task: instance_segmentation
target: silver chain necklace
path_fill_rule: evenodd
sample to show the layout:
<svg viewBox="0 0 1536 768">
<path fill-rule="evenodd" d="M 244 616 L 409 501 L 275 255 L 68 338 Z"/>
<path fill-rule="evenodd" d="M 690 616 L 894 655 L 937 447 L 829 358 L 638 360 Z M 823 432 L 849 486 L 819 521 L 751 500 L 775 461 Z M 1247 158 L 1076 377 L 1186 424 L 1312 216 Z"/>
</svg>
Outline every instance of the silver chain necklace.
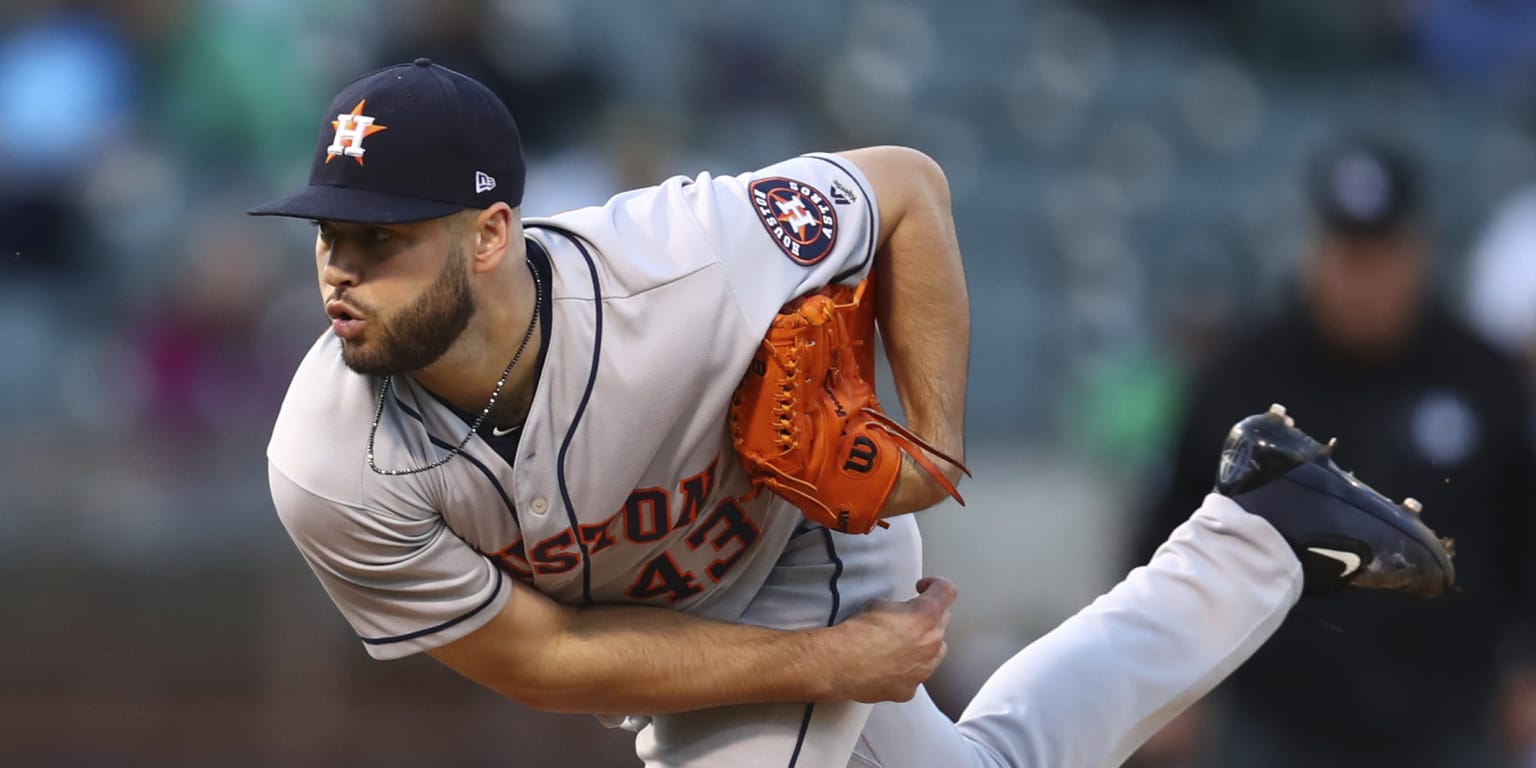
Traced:
<svg viewBox="0 0 1536 768">
<path fill-rule="evenodd" d="M 443 457 L 427 465 L 410 469 L 382 469 L 375 464 L 374 444 L 386 400 L 392 385 L 392 376 L 383 377 L 378 397 L 378 403 L 368 436 L 366 452 L 368 466 L 376 474 L 388 476 L 410 475 L 431 470 L 441 466 L 460 454 L 491 413 L 503 388 L 531 339 L 538 319 L 542 300 L 542 287 L 537 270 L 530 257 L 526 263 L 533 278 L 535 290 L 535 300 L 529 323 L 521 342 L 496 384 L 488 401 L 462 440 Z"/>
</svg>

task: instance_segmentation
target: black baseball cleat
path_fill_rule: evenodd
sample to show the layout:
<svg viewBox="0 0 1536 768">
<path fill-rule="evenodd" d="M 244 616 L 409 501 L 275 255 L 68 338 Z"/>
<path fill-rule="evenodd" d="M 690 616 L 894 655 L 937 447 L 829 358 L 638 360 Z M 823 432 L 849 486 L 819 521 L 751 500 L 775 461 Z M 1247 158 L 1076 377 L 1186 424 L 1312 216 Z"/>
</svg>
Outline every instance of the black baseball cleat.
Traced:
<svg viewBox="0 0 1536 768">
<path fill-rule="evenodd" d="M 1266 413 L 1250 416 L 1235 424 L 1225 441 L 1215 490 L 1273 525 L 1293 548 L 1303 565 L 1306 593 L 1328 592 L 1346 586 L 1394 590 L 1425 597 L 1439 597 L 1455 585 L 1452 541 L 1438 538 L 1420 519 L 1421 505 L 1411 497 L 1397 505 L 1337 466 L 1331 457 L 1334 441 L 1324 446 L 1298 429 L 1283 406 L 1276 404 Z"/>
</svg>

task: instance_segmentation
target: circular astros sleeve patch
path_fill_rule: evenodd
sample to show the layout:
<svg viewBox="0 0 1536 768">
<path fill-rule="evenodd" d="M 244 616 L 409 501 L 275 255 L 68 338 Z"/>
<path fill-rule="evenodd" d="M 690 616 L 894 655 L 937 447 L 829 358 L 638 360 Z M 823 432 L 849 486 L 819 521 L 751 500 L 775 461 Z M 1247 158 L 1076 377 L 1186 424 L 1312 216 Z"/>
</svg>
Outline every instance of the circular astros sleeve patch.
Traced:
<svg viewBox="0 0 1536 768">
<path fill-rule="evenodd" d="M 779 177 L 757 179 L 749 185 L 749 194 L 760 221 L 770 236 L 791 260 L 804 267 L 820 263 L 833 250 L 837 231 L 837 216 L 830 201 L 820 191 L 808 184 L 796 180 Z"/>
</svg>

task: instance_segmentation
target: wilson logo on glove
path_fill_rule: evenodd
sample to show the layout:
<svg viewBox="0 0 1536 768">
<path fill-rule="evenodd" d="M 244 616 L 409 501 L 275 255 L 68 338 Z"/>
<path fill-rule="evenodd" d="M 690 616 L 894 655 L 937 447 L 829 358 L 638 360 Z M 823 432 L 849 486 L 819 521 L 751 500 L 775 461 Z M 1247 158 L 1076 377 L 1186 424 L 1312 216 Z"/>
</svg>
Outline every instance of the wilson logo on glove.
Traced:
<svg viewBox="0 0 1536 768">
<path fill-rule="evenodd" d="M 866 473 L 873 469 L 878 450 L 874 442 L 866 436 L 860 435 L 854 438 L 853 445 L 849 451 L 847 461 L 843 463 L 843 468 L 852 471 Z"/>
<path fill-rule="evenodd" d="M 835 285 L 787 304 L 776 317 L 730 402 L 729 425 L 737 453 L 756 489 L 767 488 L 794 504 L 812 521 L 842 532 L 866 533 L 882 523 L 879 515 L 901 472 L 903 455 L 909 456 L 956 500 L 965 504 L 957 490 L 927 456 L 931 454 L 969 473 L 963 464 L 932 447 L 883 413 L 866 373 L 873 375 L 874 316 L 871 302 L 863 302 L 869 280 L 854 287 Z"/>
</svg>

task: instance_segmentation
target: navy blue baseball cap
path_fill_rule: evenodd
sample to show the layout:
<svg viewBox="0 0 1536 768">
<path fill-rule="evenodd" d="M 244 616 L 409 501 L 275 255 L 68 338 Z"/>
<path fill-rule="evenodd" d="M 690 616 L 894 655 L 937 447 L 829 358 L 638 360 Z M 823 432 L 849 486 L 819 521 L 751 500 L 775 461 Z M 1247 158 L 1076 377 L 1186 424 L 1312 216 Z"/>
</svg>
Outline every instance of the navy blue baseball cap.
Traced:
<svg viewBox="0 0 1536 768">
<path fill-rule="evenodd" d="M 251 209 L 250 214 L 365 223 L 401 223 L 438 218 L 469 208 L 485 208 L 498 201 L 519 207 L 524 189 L 525 169 L 518 129 L 504 102 L 478 81 L 424 58 L 369 73 L 346 86 L 332 101 L 323 120 L 313 156 L 308 187 Z"/>
<path fill-rule="evenodd" d="M 1349 236 L 1370 237 L 1389 235 L 1400 231 L 1417 221 L 1420 203 L 1416 171 L 1406 154 L 1394 146 L 1373 138 L 1357 137 L 1343 140 L 1324 148 L 1313 157 L 1307 180 L 1309 196 L 1316 216 L 1325 230 Z"/>
</svg>

